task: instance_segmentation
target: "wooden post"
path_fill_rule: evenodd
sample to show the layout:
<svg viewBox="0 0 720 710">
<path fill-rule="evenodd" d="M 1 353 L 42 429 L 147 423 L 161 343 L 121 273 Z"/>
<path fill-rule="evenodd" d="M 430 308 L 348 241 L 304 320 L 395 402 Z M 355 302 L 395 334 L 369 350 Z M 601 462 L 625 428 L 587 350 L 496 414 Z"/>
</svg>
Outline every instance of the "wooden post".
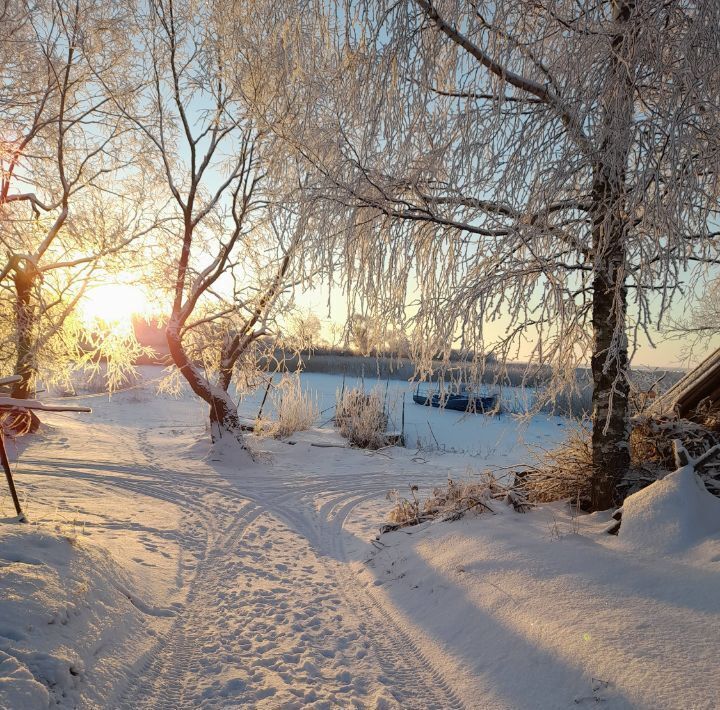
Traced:
<svg viewBox="0 0 720 710">
<path fill-rule="evenodd" d="M 272 379 L 273 375 L 272 375 L 268 382 L 258 413 L 256 417 L 256 423 L 260 420 L 266 400 L 268 396 L 269 390 L 272 384 Z"/>
<path fill-rule="evenodd" d="M 17 514 L 20 522 L 28 522 L 22 510 L 13 481 L 11 469 L 4 442 L 4 436 L 0 430 L 0 458 L 6 477 L 15 508 Z"/>
<path fill-rule="evenodd" d="M 37 400 L 23 399 L 18 399 L 0 394 L 0 413 L 10 408 L 18 408 L 32 413 L 32 410 L 63 412 L 67 411 L 76 412 L 92 412 L 90 408 L 81 406 L 49 405 Z M 4 436 L 0 426 L 0 462 L 4 470 L 15 508 L 20 522 L 28 522 L 22 510 L 13 481 L 11 469 L 4 442 Z M 0 378 L 0 386 L 15 382 L 23 378 L 16 375 Z"/>
</svg>

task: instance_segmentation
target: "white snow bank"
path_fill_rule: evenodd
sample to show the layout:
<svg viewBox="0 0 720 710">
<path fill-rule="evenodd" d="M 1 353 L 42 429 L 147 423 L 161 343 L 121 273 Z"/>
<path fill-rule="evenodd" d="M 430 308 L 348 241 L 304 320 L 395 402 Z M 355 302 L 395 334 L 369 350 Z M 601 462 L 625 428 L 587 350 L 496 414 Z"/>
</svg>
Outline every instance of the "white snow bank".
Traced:
<svg viewBox="0 0 720 710">
<path fill-rule="evenodd" d="M 36 680 L 27 667 L 16 658 L 0 650 L 0 707 L 15 708 L 42 708 L 49 707 L 50 699 L 47 687 Z"/>
<path fill-rule="evenodd" d="M 127 583 L 110 557 L 85 547 L 74 539 L 49 532 L 40 527 L 0 521 L 0 700 L 0 708 L 37 710 L 52 705 L 74 707 L 86 700 L 89 689 L 84 683 L 86 673 L 93 673 L 93 685 L 111 686 L 117 681 L 118 667 L 106 653 L 132 633 L 145 637 L 143 612 L 123 592 Z M 138 641 L 137 652 L 142 651 L 143 643 Z"/>
<path fill-rule="evenodd" d="M 709 493 L 691 466 L 685 466 L 627 498 L 624 503 L 619 538 L 625 545 L 638 550 L 660 554 L 683 552 L 709 537 L 720 534 L 720 500 Z"/>
<path fill-rule="evenodd" d="M 497 506 L 499 514 L 485 513 L 453 523 L 435 522 L 424 529 L 410 528 L 382 536 L 368 564 L 358 564 L 359 578 L 384 606 L 394 610 L 393 617 L 448 676 L 458 678 L 457 689 L 485 710 L 516 708 L 553 709 L 601 705 L 608 709 L 680 710 L 688 707 L 709 710 L 720 707 L 720 678 L 716 672 L 720 649 L 720 549 L 704 550 L 702 565 L 694 550 L 692 557 L 630 554 L 618 538 L 605 533 L 608 521 L 604 514 L 575 517 L 562 505 L 547 505 L 523 516 Z M 641 544 L 640 535 L 671 535 L 659 524 L 663 517 L 651 516 L 650 509 L 655 503 L 665 511 L 664 519 L 678 519 L 680 503 L 659 493 L 678 485 L 690 510 L 681 532 L 682 540 L 711 529 L 710 514 L 718 515 L 717 501 L 707 499 L 685 472 L 629 504 L 627 536 Z"/>
</svg>

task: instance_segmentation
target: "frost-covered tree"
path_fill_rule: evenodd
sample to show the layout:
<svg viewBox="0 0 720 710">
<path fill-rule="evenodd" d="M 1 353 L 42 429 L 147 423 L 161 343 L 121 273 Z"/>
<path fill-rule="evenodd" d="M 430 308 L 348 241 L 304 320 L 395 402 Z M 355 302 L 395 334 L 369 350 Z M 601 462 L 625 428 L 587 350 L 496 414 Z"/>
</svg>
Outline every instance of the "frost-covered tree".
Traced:
<svg viewBox="0 0 720 710">
<path fill-rule="evenodd" d="M 312 350 L 320 345 L 322 326 L 320 319 L 314 314 L 310 312 L 299 312 L 290 317 L 283 330 L 284 334 L 283 340 L 299 351 L 305 351 Z"/>
<path fill-rule="evenodd" d="M 243 96 L 229 79 L 228 60 L 242 49 L 230 41 L 228 31 L 236 7 L 224 2 L 197 3 L 180 0 L 152 0 L 138 4 L 133 34 L 135 47 L 133 73 L 139 87 L 131 103 L 117 102 L 124 115 L 131 119 L 150 144 L 149 155 L 157 167 L 158 179 L 173 202 L 166 215 L 172 222 L 171 234 L 158 246 L 156 261 L 161 268 L 157 288 L 168 292 L 170 304 L 166 325 L 166 337 L 173 362 L 194 393 L 209 405 L 212 440 L 228 434 L 245 447 L 236 403 L 228 390 L 237 369 L 256 361 L 257 348 L 273 330 L 277 305 L 292 284 L 293 260 L 303 231 L 289 200 L 281 199 L 273 187 L 272 166 L 263 161 L 263 134 L 248 111 Z M 251 14 L 260 12 L 262 2 L 244 8 Z"/>
<path fill-rule="evenodd" d="M 104 264 L 133 241 L 148 233 L 155 222 L 146 212 L 148 193 L 129 165 L 133 145 L 126 122 L 111 110 L 110 95 L 125 91 L 123 58 L 128 52 L 125 5 L 97 0 L 24 0 L 0 6 L 0 238 L 5 255 L 0 268 L 0 296 L 11 303 L 12 341 L 15 371 L 23 378 L 13 386 L 13 396 L 20 399 L 33 395 L 39 362 L 50 363 L 49 352 L 58 357 L 58 334 L 63 333 L 67 353 L 77 353 L 80 340 L 68 341 L 70 331 L 79 336 L 79 330 L 64 327 L 85 289 Z"/>
<path fill-rule="evenodd" d="M 372 347 L 374 340 L 374 325 L 370 318 L 360 313 L 353 313 L 348 320 L 347 327 L 347 335 L 350 342 L 361 354 L 368 355 Z"/>
<path fill-rule="evenodd" d="M 275 26 L 274 36 L 258 38 L 256 49 L 271 87 L 257 99 L 258 115 L 315 175 L 307 194 L 324 205 L 326 231 L 345 255 L 344 274 L 382 323 L 409 319 L 420 358 L 455 345 L 481 354 L 492 348 L 503 359 L 529 348 L 531 364 L 552 364 L 557 379 L 573 380 L 577 366 L 590 362 L 593 379 L 593 508 L 612 506 L 615 484 L 628 467 L 628 351 L 643 330 L 661 323 L 687 272 L 717 258 L 718 238 L 712 227 L 718 204 L 718 163 L 720 143 L 720 4 L 713 0 L 614 0 L 606 2 L 499 0 L 481 3 L 468 0 L 340 0 L 334 3 L 297 2 Z M 497 321 L 505 334 L 488 343 L 488 322 Z"/>
<path fill-rule="evenodd" d="M 114 389 L 133 369 L 134 358 L 141 351 L 132 332 L 92 322 L 83 315 L 83 302 L 92 298 L 93 288 L 107 282 L 116 271 L 126 275 L 144 249 L 143 239 L 148 229 L 145 212 L 153 213 L 145 199 L 131 200 L 127 194 L 124 201 L 90 200 L 90 196 L 103 197 L 88 190 L 82 198 L 73 201 L 73 210 L 39 264 L 37 277 L 28 290 L 26 301 L 21 301 L 24 310 L 18 313 L 17 278 L 0 281 L 0 306 L 4 315 L 0 327 L 0 362 L 6 372 L 23 372 L 27 380 L 15 386 L 22 398 L 33 397 L 37 381 L 46 386 L 71 386 L 73 373 L 89 368 L 96 369 L 100 362 L 104 362 L 108 389 Z M 36 220 L 17 220 L 5 234 L 6 243 L 31 244 Z"/>
</svg>

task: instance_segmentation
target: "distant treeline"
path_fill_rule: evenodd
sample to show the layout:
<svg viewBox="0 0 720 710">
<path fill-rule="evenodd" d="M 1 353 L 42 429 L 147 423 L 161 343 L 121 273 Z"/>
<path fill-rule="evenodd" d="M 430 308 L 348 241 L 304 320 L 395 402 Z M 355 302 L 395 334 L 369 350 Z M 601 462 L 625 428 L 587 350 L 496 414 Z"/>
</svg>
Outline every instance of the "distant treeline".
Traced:
<svg viewBox="0 0 720 710">
<path fill-rule="evenodd" d="M 276 352 L 275 357 L 282 364 L 279 370 L 293 372 L 299 369 L 311 373 L 321 373 L 383 379 L 414 380 L 416 375 L 416 366 L 410 358 L 384 354 L 361 355 L 354 351 L 340 348 L 317 348 L 310 351 L 291 353 Z M 536 387 L 547 385 L 552 373 L 549 366 L 530 366 L 526 363 L 518 362 L 499 363 L 494 359 L 489 358 L 484 362 L 483 383 L 517 387 L 521 386 Z M 439 360 L 433 361 L 433 370 L 438 373 L 445 373 L 446 380 L 452 377 L 461 379 L 473 371 L 467 355 L 453 352 L 448 362 Z M 659 369 L 655 370 L 637 369 L 632 372 L 636 378 L 645 378 L 663 375 L 662 389 L 669 387 L 684 375 L 684 371 Z M 578 368 L 577 377 L 580 384 L 591 384 L 591 373 L 589 368 Z"/>
<path fill-rule="evenodd" d="M 282 363 L 281 369 L 290 373 L 300 369 L 305 372 L 344 375 L 351 377 L 365 377 L 369 379 L 392 379 L 410 381 L 416 378 L 417 370 L 415 364 L 410 358 L 386 354 L 360 355 L 356 352 L 337 348 L 326 348 L 306 352 L 289 354 L 278 352 L 275 357 Z M 492 360 L 486 362 L 483 381 L 508 386 L 521 386 L 525 374 L 524 384 L 531 386 L 538 386 L 548 381 L 550 373 L 548 368 L 536 369 L 528 376 L 527 365 L 520 363 L 510 363 L 503 368 Z M 438 360 L 433 362 L 433 370 L 437 373 L 445 373 L 445 379 L 469 379 L 472 368 L 466 357 L 453 353 L 448 362 Z"/>
</svg>

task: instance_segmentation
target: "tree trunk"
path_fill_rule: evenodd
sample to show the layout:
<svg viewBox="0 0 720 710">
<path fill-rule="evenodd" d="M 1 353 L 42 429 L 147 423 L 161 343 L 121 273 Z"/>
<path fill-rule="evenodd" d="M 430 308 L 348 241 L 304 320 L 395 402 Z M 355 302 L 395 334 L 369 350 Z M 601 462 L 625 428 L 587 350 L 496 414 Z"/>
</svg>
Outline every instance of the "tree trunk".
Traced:
<svg viewBox="0 0 720 710">
<path fill-rule="evenodd" d="M 23 378 L 12 387 L 12 397 L 19 399 L 27 399 L 35 396 L 34 384 L 35 371 L 34 342 L 35 318 L 36 312 L 32 300 L 32 291 L 34 283 L 33 275 L 26 270 L 17 270 L 14 276 L 14 281 L 16 293 L 15 310 L 16 352 L 16 364 L 15 373 Z"/>
<path fill-rule="evenodd" d="M 602 99 L 602 117 L 600 146 L 593 184 L 593 248 L 594 266 L 592 323 L 593 327 L 593 352 L 591 362 L 593 381 L 593 409 L 591 510 L 604 510 L 614 505 L 616 485 L 626 474 L 630 463 L 628 405 L 628 355 L 626 329 L 627 291 L 625 276 L 627 218 L 624 200 L 626 175 L 632 127 L 634 30 L 632 25 L 634 2 L 613 2 L 614 33 L 606 83 Z"/>
<path fill-rule="evenodd" d="M 166 337 L 172 359 L 194 392 L 209 405 L 210 410 L 209 414 L 211 429 L 211 438 L 214 443 L 225 437 L 230 437 L 239 443 L 242 448 L 247 448 L 245 442 L 236 405 L 226 391 L 219 387 L 214 387 L 202 374 L 195 364 L 190 361 L 183 347 L 179 332 L 179 327 L 171 320 L 166 329 Z"/>
<path fill-rule="evenodd" d="M 11 397 L 18 399 L 33 399 L 36 393 L 34 384 L 36 375 L 35 346 L 36 310 L 32 302 L 32 294 L 35 278 L 35 272 L 28 269 L 18 269 L 14 275 L 14 281 L 16 293 L 15 308 L 16 354 L 16 364 L 15 373 L 23 378 L 12 386 Z M 31 432 L 37 431 L 40 425 L 40 419 L 31 411 L 27 410 L 27 415 L 28 422 L 22 424 L 22 429 Z"/>
<path fill-rule="evenodd" d="M 624 257 L 624 249 L 618 248 L 614 260 L 605 260 L 597 271 L 594 279 L 593 316 L 593 351 L 591 366 L 594 386 L 592 400 L 593 407 L 592 454 L 593 472 L 591 490 L 591 510 L 604 510 L 614 505 L 616 484 L 626 473 L 630 465 L 628 408 L 628 355 L 625 331 L 626 302 L 627 290 L 624 283 L 617 283 L 621 277 L 622 261 L 616 262 Z"/>
<path fill-rule="evenodd" d="M 227 392 L 231 383 L 235 362 L 237 357 L 232 354 L 237 347 L 239 342 L 239 336 L 230 337 L 226 335 L 221 351 L 220 364 L 218 376 L 218 385 L 223 391 Z"/>
</svg>

